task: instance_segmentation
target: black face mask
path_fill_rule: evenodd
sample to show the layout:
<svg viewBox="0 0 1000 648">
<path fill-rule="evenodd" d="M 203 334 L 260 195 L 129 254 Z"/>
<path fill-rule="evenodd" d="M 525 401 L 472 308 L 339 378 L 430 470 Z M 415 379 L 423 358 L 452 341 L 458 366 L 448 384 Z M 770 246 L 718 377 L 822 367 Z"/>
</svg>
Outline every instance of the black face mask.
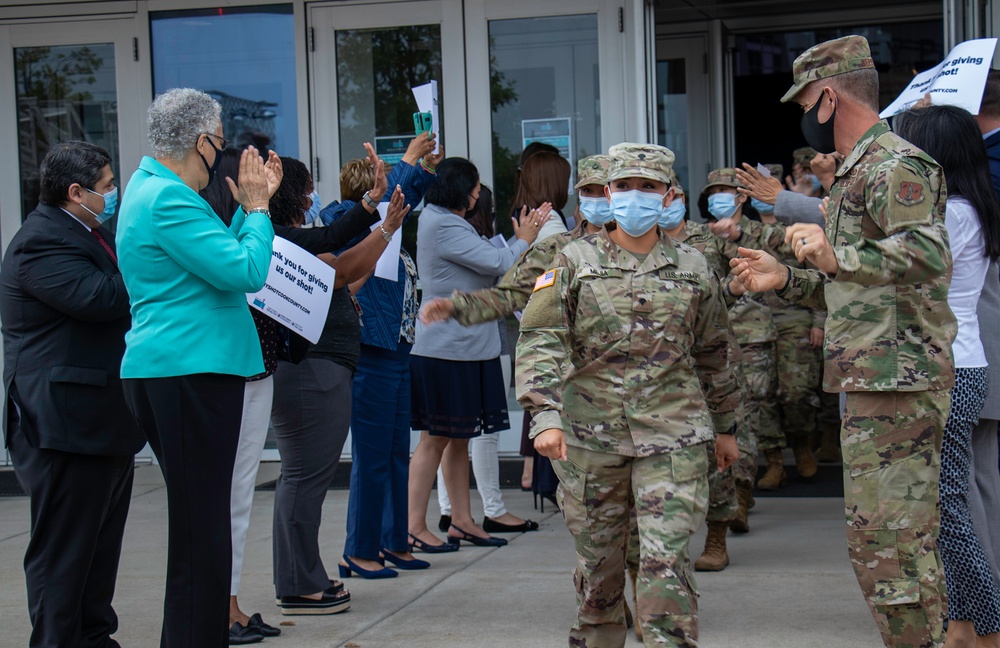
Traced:
<svg viewBox="0 0 1000 648">
<path fill-rule="evenodd" d="M 208 185 L 211 185 L 221 161 L 221 152 L 214 144 L 211 137 L 205 136 L 210 145 L 216 153 L 214 163 L 211 165 L 208 164 L 205 156 L 198 152 L 208 173 Z"/>
<path fill-rule="evenodd" d="M 836 104 L 827 122 L 820 123 L 818 116 L 823 97 L 822 93 L 820 98 L 811 109 L 802 116 L 801 129 L 808 145 L 819 153 L 830 154 L 836 151 L 834 131 L 834 126 L 836 111 Z"/>
</svg>

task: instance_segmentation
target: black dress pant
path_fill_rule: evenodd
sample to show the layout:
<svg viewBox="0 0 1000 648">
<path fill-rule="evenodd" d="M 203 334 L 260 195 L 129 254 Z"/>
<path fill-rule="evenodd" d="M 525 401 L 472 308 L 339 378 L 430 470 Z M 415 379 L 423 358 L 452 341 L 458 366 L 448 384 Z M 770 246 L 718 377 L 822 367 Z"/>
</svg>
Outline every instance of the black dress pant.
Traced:
<svg viewBox="0 0 1000 648">
<path fill-rule="evenodd" d="M 134 456 L 117 457 L 86 455 L 32 447 L 15 424 L 10 430 L 8 444 L 17 477 L 30 495 L 31 534 L 24 560 L 29 612 L 32 629 L 29 644 L 32 648 L 111 648 L 120 646 L 110 637 L 118 629 L 118 620 L 112 605 L 121 550 L 123 533 L 129 508 L 134 472 Z"/>
<path fill-rule="evenodd" d="M 241 421 L 245 379 L 238 376 L 211 374 L 195 374 L 177 377 L 122 380 L 126 402 L 156 455 L 166 486 L 168 502 L 168 553 L 163 625 L 160 644 L 162 648 L 216 648 L 228 645 L 228 623 L 231 567 L 230 492 Z"/>
</svg>

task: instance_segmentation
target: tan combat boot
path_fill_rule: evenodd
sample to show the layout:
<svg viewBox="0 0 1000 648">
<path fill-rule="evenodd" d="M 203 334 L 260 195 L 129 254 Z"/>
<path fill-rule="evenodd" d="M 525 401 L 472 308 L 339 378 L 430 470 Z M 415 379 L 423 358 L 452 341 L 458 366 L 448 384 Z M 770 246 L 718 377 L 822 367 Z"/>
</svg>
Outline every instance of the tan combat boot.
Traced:
<svg viewBox="0 0 1000 648">
<path fill-rule="evenodd" d="M 723 521 L 721 522 L 708 522 L 708 532 L 704 551 L 700 558 L 695 562 L 695 571 L 721 571 L 730 563 L 726 543 L 726 536 L 729 524 Z"/>
<path fill-rule="evenodd" d="M 797 471 L 801 478 L 806 479 L 811 479 L 815 477 L 817 473 L 818 467 L 817 461 L 808 442 L 804 442 L 795 446 L 794 453 Z"/>
<path fill-rule="evenodd" d="M 778 490 L 785 484 L 787 477 L 784 469 L 782 453 L 780 449 L 775 449 L 766 451 L 765 456 L 767 468 L 765 474 L 757 481 L 757 488 L 761 490 Z"/>
<path fill-rule="evenodd" d="M 820 446 L 815 455 L 816 460 L 823 463 L 834 463 L 838 464 L 842 462 L 842 456 L 840 446 L 840 430 L 838 426 L 830 425 L 825 428 L 822 435 Z"/>
<path fill-rule="evenodd" d="M 748 511 L 754 504 L 751 488 L 749 484 L 737 483 L 737 488 L 738 506 L 737 517 L 729 522 L 729 528 L 736 533 L 745 533 L 749 532 L 748 516 Z"/>
</svg>

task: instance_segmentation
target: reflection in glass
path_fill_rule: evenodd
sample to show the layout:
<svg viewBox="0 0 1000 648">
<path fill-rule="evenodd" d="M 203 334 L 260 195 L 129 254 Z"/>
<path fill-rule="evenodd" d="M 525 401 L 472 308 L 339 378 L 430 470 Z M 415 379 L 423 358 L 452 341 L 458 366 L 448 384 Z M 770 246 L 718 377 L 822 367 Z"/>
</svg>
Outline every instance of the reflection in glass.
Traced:
<svg viewBox="0 0 1000 648">
<path fill-rule="evenodd" d="M 498 227 L 508 235 L 512 234 L 508 217 L 515 189 L 515 178 L 521 152 L 528 143 L 540 140 L 554 145 L 571 162 L 575 184 L 576 163 L 581 157 L 604 152 L 600 139 L 600 110 L 597 14 L 489 21 L 489 39 L 494 181 Z M 570 218 L 576 202 L 573 193 L 564 214 Z"/>
<path fill-rule="evenodd" d="M 659 60 L 656 65 L 658 126 L 657 143 L 670 149 L 675 155 L 674 170 L 682 187 L 689 192 L 695 190 L 695 185 L 700 185 L 704 178 L 691 178 L 689 166 L 688 128 L 688 99 L 686 83 L 686 59 Z"/>
<path fill-rule="evenodd" d="M 151 13 L 151 24 L 154 92 L 161 93 L 174 87 L 193 87 L 207 92 L 222 104 L 223 135 L 239 148 L 252 144 L 262 150 L 273 149 L 283 155 L 298 157 L 297 91 L 296 87 L 294 18 L 291 4 L 160 12 Z"/>
<path fill-rule="evenodd" d="M 22 209 L 22 220 L 37 205 L 39 194 L 39 164 L 52 145 L 71 140 L 87 141 L 106 149 L 113 159 L 112 170 L 119 178 L 117 103 L 113 43 L 90 45 L 16 48 L 14 52 L 18 121 L 19 155 Z"/>
<path fill-rule="evenodd" d="M 340 30 L 336 32 L 337 85 L 341 161 L 364 157 L 363 142 L 374 142 L 388 164 L 399 158 L 406 145 L 415 135 L 413 114 L 418 109 L 410 88 L 438 80 L 440 117 L 443 123 L 444 86 L 442 75 L 440 25 L 418 25 L 386 29 Z M 442 125 L 441 142 L 446 145 L 446 136 Z"/>
</svg>

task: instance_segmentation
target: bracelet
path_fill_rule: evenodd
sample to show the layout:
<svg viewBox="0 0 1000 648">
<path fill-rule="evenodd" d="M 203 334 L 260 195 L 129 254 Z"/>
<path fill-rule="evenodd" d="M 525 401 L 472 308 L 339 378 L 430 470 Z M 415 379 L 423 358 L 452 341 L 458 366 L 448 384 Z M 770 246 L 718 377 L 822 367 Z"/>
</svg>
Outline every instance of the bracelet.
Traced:
<svg viewBox="0 0 1000 648">
<path fill-rule="evenodd" d="M 783 293 L 789 287 L 792 277 L 792 272 L 790 266 L 786 266 L 787 274 L 785 285 L 778 290 Z"/>
<path fill-rule="evenodd" d="M 257 213 L 261 213 L 270 219 L 270 211 L 266 208 L 253 208 L 248 211 L 244 210 L 247 216 Z"/>
<path fill-rule="evenodd" d="M 736 300 L 736 296 L 732 292 L 730 286 L 731 281 L 725 281 L 723 284 L 723 290 L 724 294 Z"/>
<path fill-rule="evenodd" d="M 365 192 L 362 198 L 366 205 L 373 208 L 377 208 L 379 202 L 375 200 L 370 196 L 369 192 Z"/>
<path fill-rule="evenodd" d="M 388 232 L 380 223 L 379 226 L 378 226 L 382 233 L 383 238 L 387 242 L 391 241 L 392 235 L 392 233 Z"/>
<path fill-rule="evenodd" d="M 422 158 L 419 162 L 420 167 L 425 171 L 429 173 L 429 174 L 436 175 L 436 170 L 427 166 Z"/>
</svg>

